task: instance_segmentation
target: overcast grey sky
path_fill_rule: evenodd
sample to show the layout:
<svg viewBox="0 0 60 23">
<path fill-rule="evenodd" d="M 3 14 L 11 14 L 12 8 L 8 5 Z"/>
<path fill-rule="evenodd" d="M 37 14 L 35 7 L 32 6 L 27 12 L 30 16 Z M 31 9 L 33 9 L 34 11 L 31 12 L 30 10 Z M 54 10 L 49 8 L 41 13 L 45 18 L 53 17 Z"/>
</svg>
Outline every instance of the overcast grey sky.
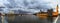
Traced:
<svg viewBox="0 0 60 23">
<path fill-rule="evenodd" d="M 59 8 L 60 6 L 60 1 L 59 3 L 60 0 L 0 0 L 0 6 L 6 7 L 4 9 L 5 12 L 9 10 L 6 9 L 11 8 L 20 8 L 20 10 L 29 12 L 36 13 L 34 12 L 39 12 L 40 9 L 44 9 L 45 12 L 47 8 L 48 9 L 53 8 L 53 10 L 56 6 L 58 1 Z"/>
</svg>

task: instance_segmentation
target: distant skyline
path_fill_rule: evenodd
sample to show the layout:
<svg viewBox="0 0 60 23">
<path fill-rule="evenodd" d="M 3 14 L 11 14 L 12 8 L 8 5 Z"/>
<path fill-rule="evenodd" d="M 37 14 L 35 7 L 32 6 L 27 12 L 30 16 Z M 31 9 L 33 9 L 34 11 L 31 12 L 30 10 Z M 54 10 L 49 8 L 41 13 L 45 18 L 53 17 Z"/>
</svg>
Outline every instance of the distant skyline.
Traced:
<svg viewBox="0 0 60 23">
<path fill-rule="evenodd" d="M 58 3 L 59 6 L 60 7 L 60 0 L 0 0 L 0 6 L 2 6 L 5 7 L 4 12 L 6 12 L 6 9 L 7 11 L 9 10 L 7 10 L 8 8 L 20 8 L 19 10 L 22 10 L 23 12 L 26 11 L 26 12 L 36 13 L 36 12 L 39 12 L 40 9 L 44 9 L 45 12 L 45 9 L 49 9 L 52 8 L 55 9 L 56 6 L 57 4 Z M 59 11 L 60 11 L 60 8 L 59 8 Z M 57 2 L 58 1 L 58 2 Z M 6 8 L 7 8 L 7 9 Z M 60 12 L 59 13 L 60 13 Z"/>
</svg>

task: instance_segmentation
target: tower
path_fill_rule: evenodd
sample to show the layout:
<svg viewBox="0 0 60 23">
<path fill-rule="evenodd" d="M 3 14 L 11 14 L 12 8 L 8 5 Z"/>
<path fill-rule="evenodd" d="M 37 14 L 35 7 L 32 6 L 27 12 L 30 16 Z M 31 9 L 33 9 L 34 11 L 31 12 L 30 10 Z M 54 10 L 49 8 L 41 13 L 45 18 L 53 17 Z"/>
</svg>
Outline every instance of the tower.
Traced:
<svg viewBox="0 0 60 23">
<path fill-rule="evenodd" d="M 56 12 L 54 12 L 52 13 L 53 17 L 57 17 L 58 15 L 58 7 L 59 9 L 58 5 L 58 3 L 56 7 Z"/>
<path fill-rule="evenodd" d="M 58 9 L 59 7 L 57 3 L 56 10 L 56 14 L 58 14 Z"/>
</svg>

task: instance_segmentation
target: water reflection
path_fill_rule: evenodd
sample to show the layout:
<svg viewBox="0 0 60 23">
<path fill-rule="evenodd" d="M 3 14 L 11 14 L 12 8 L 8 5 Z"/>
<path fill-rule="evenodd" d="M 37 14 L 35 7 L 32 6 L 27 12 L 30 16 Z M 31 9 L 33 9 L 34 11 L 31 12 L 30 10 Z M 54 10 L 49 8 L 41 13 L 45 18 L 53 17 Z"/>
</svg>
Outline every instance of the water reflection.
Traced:
<svg viewBox="0 0 60 23">
<path fill-rule="evenodd" d="M 9 16 L 5 16 L 5 18 L 7 22 L 8 23 L 52 23 L 53 22 L 52 19 L 53 21 L 52 17 L 48 17 L 43 19 L 38 17 L 39 16 L 31 15 L 22 15 L 24 16 L 16 15 L 7 15 Z"/>
<path fill-rule="evenodd" d="M 1 20 L 1 15 L 0 18 L 0 23 L 2 23 Z"/>
</svg>

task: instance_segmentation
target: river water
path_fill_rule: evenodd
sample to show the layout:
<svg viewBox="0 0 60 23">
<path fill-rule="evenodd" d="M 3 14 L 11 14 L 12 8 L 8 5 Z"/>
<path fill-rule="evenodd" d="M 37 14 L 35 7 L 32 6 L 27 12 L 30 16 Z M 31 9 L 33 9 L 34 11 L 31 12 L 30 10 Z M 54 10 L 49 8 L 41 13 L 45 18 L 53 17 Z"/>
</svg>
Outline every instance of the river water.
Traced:
<svg viewBox="0 0 60 23">
<path fill-rule="evenodd" d="M 18 15 L 14 15 L 12 16 L 4 16 L 4 23 L 50 23 L 54 22 L 49 20 L 51 19 L 48 20 L 48 18 L 42 19 L 37 16 L 33 15 L 24 15 L 22 16 Z M 1 23 L 2 23 L 1 20 L 0 20 Z M 54 17 L 53 19 L 55 19 Z M 1 19 L 1 16 L 0 18 Z"/>
</svg>

